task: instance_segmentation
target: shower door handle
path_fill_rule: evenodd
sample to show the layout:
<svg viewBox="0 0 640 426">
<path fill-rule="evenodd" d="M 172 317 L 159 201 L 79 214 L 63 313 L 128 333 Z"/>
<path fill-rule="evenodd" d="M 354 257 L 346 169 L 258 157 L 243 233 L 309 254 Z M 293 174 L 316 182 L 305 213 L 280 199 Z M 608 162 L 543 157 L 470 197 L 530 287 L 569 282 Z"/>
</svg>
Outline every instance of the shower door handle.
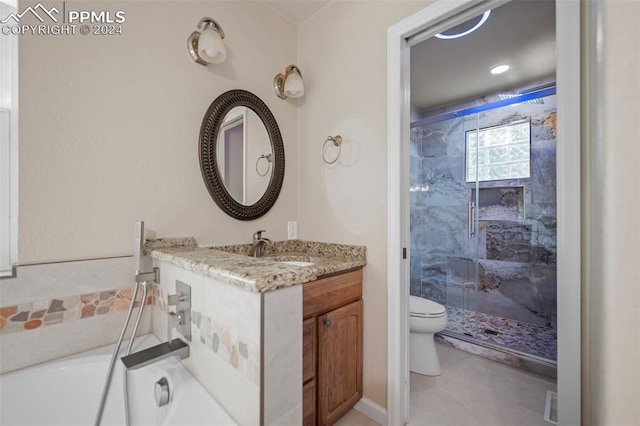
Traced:
<svg viewBox="0 0 640 426">
<path fill-rule="evenodd" d="M 468 239 L 472 239 L 476 234 L 475 229 L 475 202 L 471 201 L 468 204 Z"/>
</svg>

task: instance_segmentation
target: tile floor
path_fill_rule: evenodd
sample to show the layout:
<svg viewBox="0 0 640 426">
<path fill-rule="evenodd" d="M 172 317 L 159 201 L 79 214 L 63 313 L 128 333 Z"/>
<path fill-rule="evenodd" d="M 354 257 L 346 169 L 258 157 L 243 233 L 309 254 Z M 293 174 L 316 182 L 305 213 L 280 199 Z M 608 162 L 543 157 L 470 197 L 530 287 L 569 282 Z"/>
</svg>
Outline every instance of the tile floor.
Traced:
<svg viewBox="0 0 640 426">
<path fill-rule="evenodd" d="M 537 375 L 464 352 L 443 344 L 437 344 L 443 371 L 441 376 L 431 377 L 411 373 L 411 410 L 409 426 L 550 426 L 551 424 L 544 421 L 544 410 L 547 390 L 557 391 L 555 382 Z M 373 426 L 377 424 L 356 410 L 352 410 L 335 425 L 340 426 Z"/>
<path fill-rule="evenodd" d="M 335 423 L 334 426 L 379 426 L 379 424 L 363 414 L 356 410 L 352 409 L 344 416 Z"/>
</svg>

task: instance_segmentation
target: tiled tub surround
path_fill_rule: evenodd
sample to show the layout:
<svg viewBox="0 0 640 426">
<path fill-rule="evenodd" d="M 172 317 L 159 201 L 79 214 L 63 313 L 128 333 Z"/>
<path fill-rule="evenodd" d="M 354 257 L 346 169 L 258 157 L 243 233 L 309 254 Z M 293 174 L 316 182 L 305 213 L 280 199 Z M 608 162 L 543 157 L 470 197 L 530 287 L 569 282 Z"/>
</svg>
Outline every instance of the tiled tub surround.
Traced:
<svg viewBox="0 0 640 426">
<path fill-rule="evenodd" d="M 260 382 L 260 358 L 259 345 L 250 341 L 227 327 L 220 322 L 201 312 L 192 308 L 191 312 L 192 332 L 192 340 L 198 341 L 245 377 L 259 386 Z M 168 314 L 174 310 L 167 303 L 167 294 L 160 286 L 154 285 L 153 292 L 153 305 L 163 313 Z"/>
<path fill-rule="evenodd" d="M 131 298 L 133 262 L 131 257 L 118 258 L 55 263 L 38 265 L 18 266 L 16 278 L 0 280 L 0 313 L 2 317 L 0 335 L 0 373 L 4 373 L 110 344 L 117 341 Z M 151 332 L 151 309 L 146 309 L 138 331 L 139 336 Z"/>
<path fill-rule="evenodd" d="M 507 321 L 505 330 L 495 330 L 510 338 L 498 339 L 497 343 L 536 355 L 555 358 L 556 290 L 556 182 L 555 174 L 556 136 L 555 119 L 556 115 L 555 96 L 542 98 L 543 103 L 514 105 L 483 112 L 466 123 L 464 117 L 412 129 L 411 164 L 411 294 L 431 299 L 448 307 L 480 313 L 477 318 L 500 318 L 497 324 Z M 479 124 L 480 128 L 500 125 L 521 120 L 531 120 L 531 178 L 480 182 L 478 211 L 479 225 L 477 241 L 467 238 L 467 201 L 475 196 L 475 184 L 465 182 L 465 132 Z M 428 113 L 432 115 L 499 100 L 496 93 Z M 507 324 L 519 324 L 530 331 L 542 331 L 515 336 Z M 475 278 L 475 259 L 478 259 L 478 283 Z M 477 337 L 496 339 L 479 333 Z M 473 322 L 464 327 L 475 329 Z M 523 338 L 522 345 L 516 342 Z"/>
<path fill-rule="evenodd" d="M 191 314 L 192 318 L 191 331 L 190 356 L 182 361 L 186 368 L 220 404 L 238 424 L 258 424 L 260 417 L 260 341 L 261 300 L 259 293 L 252 293 L 240 288 L 226 284 L 184 269 L 176 265 L 154 260 L 154 266 L 160 267 L 160 282 L 157 287 L 153 315 L 153 333 L 163 342 L 180 336 L 175 329 L 167 312 L 176 309 L 167 305 L 167 295 L 175 294 L 176 280 L 191 286 Z M 245 363 L 235 362 L 235 352 L 239 356 L 239 345 L 241 341 L 249 348 L 258 348 L 258 353 L 252 352 L 252 361 L 257 367 L 257 372 L 246 368 Z M 200 327 L 196 322 L 200 316 Z M 222 342 L 222 333 L 226 334 Z"/>
<path fill-rule="evenodd" d="M 174 293 L 176 280 L 192 286 L 192 331 L 191 356 L 183 362 L 194 376 L 239 424 L 300 424 L 302 420 L 302 285 L 295 285 L 315 280 L 320 276 L 364 266 L 366 262 L 364 247 L 348 246 L 299 241 L 276 242 L 269 244 L 264 258 L 254 258 L 247 256 L 252 245 L 223 246 L 209 248 L 197 247 L 194 239 L 166 239 L 150 241 L 146 246 L 147 252 L 154 260 L 154 266 L 160 267 L 160 284 L 156 292 L 153 320 L 153 333 L 163 339 L 169 332 L 168 316 L 160 314 L 171 308 L 166 305 L 166 295 Z M 315 265 L 302 267 L 278 263 L 284 260 L 311 261 Z"/>
</svg>

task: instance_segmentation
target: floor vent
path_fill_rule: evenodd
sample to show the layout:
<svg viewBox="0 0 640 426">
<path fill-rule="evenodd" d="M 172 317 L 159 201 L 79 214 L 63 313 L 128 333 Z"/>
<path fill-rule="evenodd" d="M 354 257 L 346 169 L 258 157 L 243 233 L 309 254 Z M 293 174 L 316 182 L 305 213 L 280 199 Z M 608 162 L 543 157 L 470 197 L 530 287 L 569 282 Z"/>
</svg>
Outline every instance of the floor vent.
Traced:
<svg viewBox="0 0 640 426">
<path fill-rule="evenodd" d="M 549 390 L 547 392 L 545 408 L 544 416 L 544 420 L 549 423 L 556 425 L 558 425 L 557 408 L 557 393 Z"/>
<path fill-rule="evenodd" d="M 497 331 L 490 329 L 484 329 L 484 333 L 487 334 L 497 336 L 499 333 Z"/>
</svg>

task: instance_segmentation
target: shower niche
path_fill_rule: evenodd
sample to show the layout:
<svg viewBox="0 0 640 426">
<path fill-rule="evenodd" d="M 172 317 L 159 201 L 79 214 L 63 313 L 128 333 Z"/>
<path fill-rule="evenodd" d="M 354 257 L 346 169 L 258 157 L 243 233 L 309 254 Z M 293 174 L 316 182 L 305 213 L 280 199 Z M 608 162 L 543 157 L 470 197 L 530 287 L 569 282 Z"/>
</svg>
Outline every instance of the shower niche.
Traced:
<svg viewBox="0 0 640 426">
<path fill-rule="evenodd" d="M 480 344 L 495 346 L 522 356 L 552 362 L 556 361 L 556 168 L 555 87 L 547 81 L 521 95 L 521 89 L 509 91 L 506 103 L 504 91 L 422 114 L 411 126 L 410 240 L 411 248 L 410 286 L 412 295 L 428 298 L 446 306 L 450 323 L 444 334 Z"/>
</svg>

